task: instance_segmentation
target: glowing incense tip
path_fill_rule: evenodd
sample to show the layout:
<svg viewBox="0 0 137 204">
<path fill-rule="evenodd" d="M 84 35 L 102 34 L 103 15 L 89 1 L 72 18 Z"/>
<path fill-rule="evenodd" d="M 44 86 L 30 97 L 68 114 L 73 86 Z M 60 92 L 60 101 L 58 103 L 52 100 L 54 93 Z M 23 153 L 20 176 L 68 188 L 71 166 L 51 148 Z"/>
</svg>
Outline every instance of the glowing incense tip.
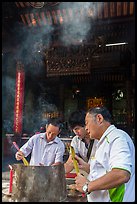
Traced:
<svg viewBox="0 0 137 204">
<path fill-rule="evenodd" d="M 11 165 L 9 165 L 10 170 L 12 170 L 13 169 Z"/>
</svg>

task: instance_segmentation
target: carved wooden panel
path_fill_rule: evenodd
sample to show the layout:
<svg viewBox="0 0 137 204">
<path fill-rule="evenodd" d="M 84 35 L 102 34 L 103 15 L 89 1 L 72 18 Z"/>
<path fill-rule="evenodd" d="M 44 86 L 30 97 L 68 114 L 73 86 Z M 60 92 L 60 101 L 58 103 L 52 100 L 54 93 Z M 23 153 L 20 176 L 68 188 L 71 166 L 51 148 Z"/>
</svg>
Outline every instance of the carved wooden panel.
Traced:
<svg viewBox="0 0 137 204">
<path fill-rule="evenodd" d="M 62 2 L 55 2 L 55 3 L 54 5 L 53 2 L 43 2 L 46 4 L 40 9 L 34 8 L 33 12 L 31 7 L 30 2 L 15 2 L 16 5 L 19 10 L 20 17 L 23 24 L 30 26 L 34 26 L 33 23 L 34 19 L 36 21 L 36 25 L 38 26 L 40 25 L 63 24 L 73 21 L 76 18 L 80 18 L 81 20 L 85 18 L 85 16 L 92 19 L 110 19 L 128 16 L 133 16 L 135 11 L 134 6 L 134 2 L 91 2 L 91 5 L 86 8 L 83 9 L 83 6 L 75 8 L 73 8 L 73 3 L 72 6 L 66 4 L 66 7 L 59 7 L 57 3 L 59 3 L 60 6 Z M 33 20 L 31 13 L 34 15 Z M 25 13 L 25 8 L 27 9 Z M 57 5 L 58 7 L 55 6 Z M 46 24 L 44 23 L 47 22 Z"/>
</svg>

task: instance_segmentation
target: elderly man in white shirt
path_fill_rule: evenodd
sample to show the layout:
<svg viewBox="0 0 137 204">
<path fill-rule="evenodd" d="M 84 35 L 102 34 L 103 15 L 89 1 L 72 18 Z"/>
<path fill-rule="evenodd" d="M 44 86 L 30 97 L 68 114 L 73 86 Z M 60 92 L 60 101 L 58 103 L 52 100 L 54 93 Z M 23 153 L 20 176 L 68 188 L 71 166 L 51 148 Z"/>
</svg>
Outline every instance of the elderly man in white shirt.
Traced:
<svg viewBox="0 0 137 204">
<path fill-rule="evenodd" d="M 30 165 L 37 166 L 43 165 L 44 166 L 57 165 L 63 163 L 63 157 L 65 150 L 65 145 L 57 135 L 60 133 L 62 124 L 61 124 L 60 120 L 56 119 L 51 119 L 46 126 L 46 132 L 33 135 L 20 149 L 21 150 L 17 152 L 15 156 L 17 160 L 21 160 L 24 157 L 26 157 L 31 153 Z"/>
<path fill-rule="evenodd" d="M 130 136 L 124 131 L 117 128 L 111 124 L 111 116 L 108 110 L 104 107 L 96 107 L 90 109 L 87 113 L 85 118 L 86 128 L 91 138 L 97 139 L 95 144 L 88 163 L 87 163 L 77 156 L 75 157 L 79 162 L 79 168 L 81 167 L 89 173 L 86 178 L 80 174 L 76 177 L 76 189 L 81 192 L 85 192 L 87 195 L 88 202 L 135 202 L 135 149 L 134 144 Z"/>
</svg>

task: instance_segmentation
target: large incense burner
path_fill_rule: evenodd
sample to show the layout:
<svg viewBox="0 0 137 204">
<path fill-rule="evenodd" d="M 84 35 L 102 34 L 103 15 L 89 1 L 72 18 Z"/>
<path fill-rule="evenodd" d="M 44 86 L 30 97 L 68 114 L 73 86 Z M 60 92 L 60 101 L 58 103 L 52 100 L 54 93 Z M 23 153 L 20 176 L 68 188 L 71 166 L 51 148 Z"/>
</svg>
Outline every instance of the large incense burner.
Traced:
<svg viewBox="0 0 137 204">
<path fill-rule="evenodd" d="M 63 164 L 54 166 L 25 166 L 22 164 L 16 164 L 12 165 L 14 173 L 13 181 L 12 196 L 12 200 L 16 202 L 64 202 L 67 196 L 66 183 L 65 175 L 64 166 Z"/>
</svg>

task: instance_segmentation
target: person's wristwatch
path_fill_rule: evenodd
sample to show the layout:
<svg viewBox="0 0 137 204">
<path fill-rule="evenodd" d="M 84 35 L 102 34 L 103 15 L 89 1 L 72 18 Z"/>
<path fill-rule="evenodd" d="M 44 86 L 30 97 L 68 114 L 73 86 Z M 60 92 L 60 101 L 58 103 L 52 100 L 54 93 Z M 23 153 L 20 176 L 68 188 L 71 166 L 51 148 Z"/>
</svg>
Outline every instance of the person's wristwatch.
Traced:
<svg viewBox="0 0 137 204">
<path fill-rule="evenodd" d="M 86 182 L 83 186 L 82 188 L 84 192 L 86 195 L 89 194 L 88 189 L 88 183 L 90 182 Z"/>
</svg>

